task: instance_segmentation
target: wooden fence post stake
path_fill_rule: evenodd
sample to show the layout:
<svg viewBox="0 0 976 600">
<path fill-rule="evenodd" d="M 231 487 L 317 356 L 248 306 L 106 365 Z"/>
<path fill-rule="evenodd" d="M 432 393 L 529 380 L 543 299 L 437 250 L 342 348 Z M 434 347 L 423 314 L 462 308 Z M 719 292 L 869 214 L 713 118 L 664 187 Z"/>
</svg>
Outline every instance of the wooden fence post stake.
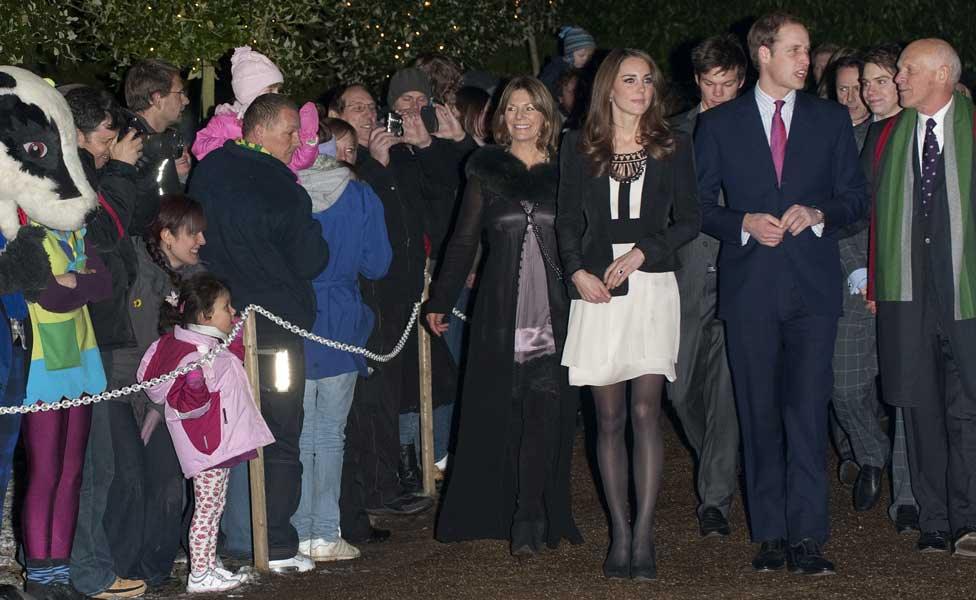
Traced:
<svg viewBox="0 0 976 600">
<path fill-rule="evenodd" d="M 437 495 L 434 480 L 435 459 L 434 454 L 433 431 L 432 384 L 430 335 L 421 322 L 421 318 L 418 314 L 417 328 L 418 332 L 420 385 L 420 401 L 421 457 L 424 494 L 431 497 Z M 430 281 L 428 260 L 424 273 L 425 283 L 422 300 L 426 301 L 428 297 Z"/>
<path fill-rule="evenodd" d="M 268 549 L 266 503 L 264 462 L 263 457 L 263 448 L 258 448 L 258 458 L 249 461 L 251 511 L 254 565 L 257 571 L 265 573 L 270 572 Z M 245 368 L 255 402 L 259 410 L 261 405 L 256 330 L 256 313 L 252 311 L 248 315 L 244 330 Z"/>
</svg>

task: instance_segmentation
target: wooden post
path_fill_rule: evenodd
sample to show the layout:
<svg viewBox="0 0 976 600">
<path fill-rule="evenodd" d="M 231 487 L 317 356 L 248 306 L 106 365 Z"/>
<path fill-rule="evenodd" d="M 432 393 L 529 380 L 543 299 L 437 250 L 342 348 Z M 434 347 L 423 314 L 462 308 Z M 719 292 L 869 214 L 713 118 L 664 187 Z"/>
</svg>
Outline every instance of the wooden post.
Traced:
<svg viewBox="0 0 976 600">
<path fill-rule="evenodd" d="M 436 489 L 434 479 L 435 459 L 434 454 L 433 431 L 432 385 L 430 336 L 427 330 L 421 323 L 418 316 L 419 371 L 420 375 L 420 410 L 421 456 L 424 494 L 431 497 L 436 496 Z M 425 270 L 425 284 L 422 298 L 425 302 L 428 298 L 430 281 L 428 260 Z"/>
<path fill-rule="evenodd" d="M 201 106 L 200 119 L 205 121 L 209 112 L 215 103 L 215 69 L 212 63 L 206 61 L 202 68 Z"/>
<path fill-rule="evenodd" d="M 540 73 L 541 67 L 541 62 L 536 41 L 534 32 L 531 27 L 526 27 L 526 38 L 531 62 L 532 74 L 537 75 Z"/>
<path fill-rule="evenodd" d="M 249 472 L 254 565 L 257 571 L 267 574 L 270 570 L 269 563 L 264 463 L 263 458 L 263 448 L 258 448 L 258 458 L 249 461 Z M 255 402 L 260 412 L 260 388 L 256 328 L 256 313 L 250 312 L 244 327 L 245 368 Z"/>
</svg>

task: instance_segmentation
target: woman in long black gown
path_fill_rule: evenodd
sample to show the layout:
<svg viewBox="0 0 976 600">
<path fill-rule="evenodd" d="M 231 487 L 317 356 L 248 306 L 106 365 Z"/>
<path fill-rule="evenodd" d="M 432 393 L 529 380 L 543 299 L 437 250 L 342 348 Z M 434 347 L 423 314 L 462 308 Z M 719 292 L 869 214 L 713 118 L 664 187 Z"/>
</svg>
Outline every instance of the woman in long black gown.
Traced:
<svg viewBox="0 0 976 600">
<path fill-rule="evenodd" d="M 473 313 L 457 441 L 436 530 L 436 538 L 445 542 L 478 539 L 509 539 L 514 555 L 531 555 L 540 551 L 543 543 L 554 548 L 563 537 L 576 544 L 583 541 L 573 521 L 570 498 L 570 468 L 578 397 L 569 390 L 567 370 L 558 363 L 565 337 L 569 301 L 561 279 L 554 228 L 558 176 L 555 152 L 559 127 L 556 105 L 543 85 L 531 76 L 514 78 L 504 90 L 492 125 L 498 146 L 483 147 L 468 160 L 467 185 L 456 227 L 427 307 L 427 324 L 437 336 L 448 329 L 443 317 L 449 313 L 468 274 L 480 241 L 484 244 L 485 260 Z"/>
</svg>

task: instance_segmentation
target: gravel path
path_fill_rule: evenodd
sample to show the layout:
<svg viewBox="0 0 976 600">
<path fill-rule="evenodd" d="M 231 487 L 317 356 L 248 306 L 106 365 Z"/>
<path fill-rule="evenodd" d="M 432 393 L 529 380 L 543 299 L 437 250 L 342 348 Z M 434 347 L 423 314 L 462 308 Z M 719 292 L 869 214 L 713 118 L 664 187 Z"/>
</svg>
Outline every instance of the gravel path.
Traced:
<svg viewBox="0 0 976 600">
<path fill-rule="evenodd" d="M 669 422 L 664 424 L 666 435 L 665 482 L 658 502 L 657 529 L 658 581 L 642 584 L 604 579 L 600 571 L 607 543 L 606 520 L 591 473 L 582 432 L 577 441 L 573 488 L 576 517 L 586 542 L 579 546 L 563 545 L 538 557 L 519 561 L 510 556 L 505 542 L 488 541 L 446 545 L 432 540 L 433 515 L 383 520 L 376 524 L 393 530 L 393 537 L 388 543 L 363 546 L 361 559 L 340 563 L 320 563 L 316 572 L 286 577 L 269 575 L 239 591 L 226 594 L 228 598 L 373 600 L 415 598 L 466 599 L 498 598 L 517 599 L 609 598 L 620 599 L 839 599 L 976 599 L 976 561 L 942 555 L 921 555 L 913 550 L 915 536 L 899 536 L 886 518 L 887 495 L 872 512 L 856 514 L 850 506 L 850 491 L 833 482 L 831 501 L 833 536 L 826 553 L 837 564 L 838 574 L 832 577 L 806 578 L 783 573 L 754 574 L 748 566 L 755 549 L 748 541 L 742 504 L 738 501 L 731 516 L 732 536 L 723 540 L 700 540 L 697 533 L 691 459 Z M 154 599 L 182 596 L 182 584 L 176 581 L 150 596 Z M 5 528 L 0 547 L 9 556 L 9 528 Z M 5 568 L 6 578 L 17 577 L 12 568 Z"/>
</svg>

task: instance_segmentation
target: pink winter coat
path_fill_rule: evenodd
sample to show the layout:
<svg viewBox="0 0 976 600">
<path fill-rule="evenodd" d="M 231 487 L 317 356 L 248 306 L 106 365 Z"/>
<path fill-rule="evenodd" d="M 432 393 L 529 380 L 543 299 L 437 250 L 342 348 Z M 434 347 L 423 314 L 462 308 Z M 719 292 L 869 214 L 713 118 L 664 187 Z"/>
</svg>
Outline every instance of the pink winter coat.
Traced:
<svg viewBox="0 0 976 600">
<path fill-rule="evenodd" d="M 203 471 L 217 466 L 228 466 L 246 458 L 258 448 L 273 443 L 274 439 L 254 402 L 243 365 L 243 347 L 240 336 L 229 348 L 215 356 L 212 365 L 206 365 L 174 380 L 151 388 L 147 393 L 154 402 L 164 405 L 165 420 L 185 477 L 191 478 Z M 152 379 L 201 358 L 207 351 L 221 342 L 217 338 L 177 326 L 172 333 L 168 333 L 152 344 L 143 357 L 137 372 L 138 382 Z"/>
<path fill-rule="evenodd" d="M 242 115 L 231 110 L 231 105 L 221 105 L 205 127 L 197 133 L 191 151 L 197 160 L 202 160 L 209 152 L 223 146 L 226 141 L 240 139 L 242 135 Z M 313 103 L 309 102 L 300 108 L 300 128 L 299 135 L 301 143 L 287 166 L 294 172 L 309 168 L 318 156 L 317 140 L 319 127 L 317 109 Z"/>
</svg>

